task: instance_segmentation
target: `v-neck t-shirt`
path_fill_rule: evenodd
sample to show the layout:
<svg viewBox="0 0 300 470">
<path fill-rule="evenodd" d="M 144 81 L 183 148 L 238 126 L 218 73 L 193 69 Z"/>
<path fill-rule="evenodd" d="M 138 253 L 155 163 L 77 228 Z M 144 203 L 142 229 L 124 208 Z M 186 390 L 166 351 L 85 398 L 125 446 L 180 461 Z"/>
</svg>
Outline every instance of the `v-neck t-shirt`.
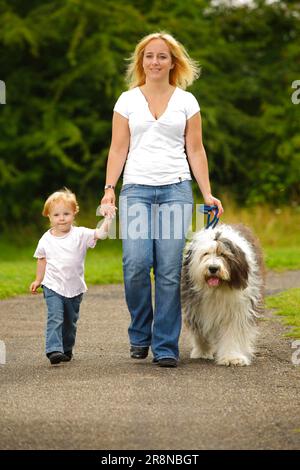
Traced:
<svg viewBox="0 0 300 470">
<path fill-rule="evenodd" d="M 128 119 L 130 134 L 130 144 L 123 176 L 123 184 L 167 185 L 186 180 L 192 180 L 185 150 L 185 130 L 187 120 L 200 111 L 200 106 L 193 94 L 176 87 L 162 115 L 157 120 L 151 112 L 147 101 L 140 88 L 136 87 L 121 94 L 114 107 L 114 111 Z"/>
</svg>

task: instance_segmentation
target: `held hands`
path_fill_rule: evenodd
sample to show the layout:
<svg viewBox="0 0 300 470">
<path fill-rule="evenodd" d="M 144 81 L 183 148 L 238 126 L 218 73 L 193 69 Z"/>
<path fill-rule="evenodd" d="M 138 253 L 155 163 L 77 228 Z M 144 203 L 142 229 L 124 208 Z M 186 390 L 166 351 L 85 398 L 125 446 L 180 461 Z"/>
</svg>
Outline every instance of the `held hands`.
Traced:
<svg viewBox="0 0 300 470">
<path fill-rule="evenodd" d="M 113 218 L 115 215 L 115 210 L 118 210 L 115 206 L 115 194 L 114 190 L 110 188 L 111 189 L 106 189 L 103 197 L 100 203 L 100 215 L 104 216 L 104 217 L 108 216 L 109 218 Z"/>
<path fill-rule="evenodd" d="M 101 200 L 101 203 L 99 213 L 101 215 L 108 219 L 113 219 L 116 215 L 116 211 L 117 209 L 118 208 L 113 205 L 109 204 L 103 204 Z"/>
<path fill-rule="evenodd" d="M 100 215 L 104 216 L 104 220 L 102 222 L 98 223 L 97 227 L 95 231 L 95 238 L 103 240 L 107 238 L 108 236 L 110 227 L 114 218 L 115 218 L 117 209 L 114 205 L 110 204 L 104 204 L 102 203 L 103 199 L 102 198 L 101 204 L 98 209 L 99 209 L 98 215 Z"/>
</svg>

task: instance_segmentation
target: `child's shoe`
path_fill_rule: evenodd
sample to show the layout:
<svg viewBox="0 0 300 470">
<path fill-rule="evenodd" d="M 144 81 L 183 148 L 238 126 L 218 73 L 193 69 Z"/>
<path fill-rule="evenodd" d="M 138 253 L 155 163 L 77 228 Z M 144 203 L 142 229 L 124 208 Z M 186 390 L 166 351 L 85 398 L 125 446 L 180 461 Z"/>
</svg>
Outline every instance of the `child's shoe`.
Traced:
<svg viewBox="0 0 300 470">
<path fill-rule="evenodd" d="M 149 348 L 148 346 L 144 347 L 140 346 L 131 346 L 130 349 L 130 354 L 131 358 L 136 359 L 145 359 L 148 355 Z"/>
<path fill-rule="evenodd" d="M 64 361 L 66 356 L 61 352 L 57 351 L 53 351 L 53 352 L 47 354 L 48 359 L 49 359 L 51 364 L 54 365 L 59 363 L 63 361 Z"/>
</svg>

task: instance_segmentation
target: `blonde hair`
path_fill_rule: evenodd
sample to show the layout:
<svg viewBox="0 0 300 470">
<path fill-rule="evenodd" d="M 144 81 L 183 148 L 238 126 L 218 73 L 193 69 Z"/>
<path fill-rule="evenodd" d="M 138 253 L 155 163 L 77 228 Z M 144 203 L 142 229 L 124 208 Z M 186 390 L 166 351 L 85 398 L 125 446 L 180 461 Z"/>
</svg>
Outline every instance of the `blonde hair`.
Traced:
<svg viewBox="0 0 300 470">
<path fill-rule="evenodd" d="M 47 199 L 44 205 L 43 212 L 42 210 L 42 215 L 46 217 L 50 215 L 49 214 L 53 205 L 54 204 L 58 202 L 63 202 L 66 204 L 71 205 L 71 206 L 73 210 L 76 215 L 79 211 L 79 207 L 75 194 L 71 192 L 68 188 L 64 187 L 64 188 L 51 194 Z"/>
<path fill-rule="evenodd" d="M 143 85 L 146 79 L 142 64 L 145 48 L 152 39 L 161 39 L 165 41 L 169 48 L 174 66 L 170 71 L 169 80 L 170 84 L 185 89 L 195 81 L 200 75 L 200 68 L 197 62 L 190 57 L 183 45 L 176 40 L 173 36 L 162 30 L 161 32 L 153 33 L 146 36 L 138 43 L 132 56 L 128 60 L 130 61 L 126 72 L 126 79 L 129 89 Z"/>
</svg>

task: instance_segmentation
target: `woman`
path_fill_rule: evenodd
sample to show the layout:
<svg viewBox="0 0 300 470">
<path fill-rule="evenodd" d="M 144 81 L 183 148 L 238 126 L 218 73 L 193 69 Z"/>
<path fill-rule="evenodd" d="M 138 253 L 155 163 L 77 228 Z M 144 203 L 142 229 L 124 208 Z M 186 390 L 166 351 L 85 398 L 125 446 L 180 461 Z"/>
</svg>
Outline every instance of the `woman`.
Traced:
<svg viewBox="0 0 300 470">
<path fill-rule="evenodd" d="M 170 35 L 163 32 L 148 35 L 139 42 L 131 59 L 127 73 L 129 90 L 121 94 L 114 108 L 111 145 L 108 158 L 105 193 L 100 205 L 115 205 L 114 189 L 125 164 L 123 184 L 120 195 L 120 216 L 123 244 L 123 264 L 126 301 L 131 315 L 129 333 L 131 358 L 142 359 L 147 357 L 150 345 L 154 357 L 153 362 L 163 367 L 176 367 L 179 356 L 178 343 L 181 327 L 180 278 L 186 230 L 191 220 L 193 203 L 190 167 L 199 186 L 206 204 L 217 204 L 221 216 L 223 211 L 221 202 L 211 195 L 206 154 L 202 142 L 200 109 L 195 96 L 183 90 L 198 77 L 198 69 L 181 44 Z M 155 279 L 155 307 L 153 311 L 150 272 L 152 267 Z M 170 223 L 168 229 L 163 228 L 168 217 Z"/>
</svg>

